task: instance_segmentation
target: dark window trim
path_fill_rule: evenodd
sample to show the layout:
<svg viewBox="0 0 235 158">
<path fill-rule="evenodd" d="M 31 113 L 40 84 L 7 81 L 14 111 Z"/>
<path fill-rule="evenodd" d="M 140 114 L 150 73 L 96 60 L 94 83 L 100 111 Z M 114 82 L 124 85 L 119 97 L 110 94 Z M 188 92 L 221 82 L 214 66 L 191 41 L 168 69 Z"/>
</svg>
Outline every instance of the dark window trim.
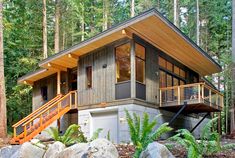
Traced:
<svg viewBox="0 0 235 158">
<path fill-rule="evenodd" d="M 163 68 L 160 66 L 159 65 L 159 70 L 163 71 L 172 76 L 176 78 L 185 82 L 186 82 L 187 79 L 180 77 L 182 76 L 177 75 L 174 73 L 168 70 Z"/>
<path fill-rule="evenodd" d="M 146 53 L 147 55 L 146 50 L 147 50 L 145 45 L 144 45 L 137 41 L 134 41 L 134 44 L 136 44 L 136 43 L 142 46 L 143 48 L 144 46 L 145 54 L 145 59 L 139 58 L 141 57 L 136 56 L 136 50 L 135 53 L 135 58 L 137 58 L 143 61 L 144 61 L 145 70 L 144 77 L 144 83 L 142 83 L 138 81 L 140 83 L 144 85 L 146 85 Z M 135 69 L 136 69 L 136 61 L 135 63 Z M 136 79 L 136 81 L 137 81 L 137 80 Z M 135 70 L 135 71 L 136 71 L 136 70 Z"/>
<path fill-rule="evenodd" d="M 116 74 L 117 68 L 116 58 L 117 59 L 121 59 L 126 58 L 128 57 L 117 58 L 116 51 L 117 47 L 119 47 L 126 44 L 130 44 L 131 47 L 131 42 L 130 41 L 126 41 L 122 43 L 121 44 L 115 45 L 114 50 L 114 54 L 115 60 L 114 58 L 115 62 L 115 84 L 122 83 L 126 82 L 131 81 L 131 77 L 130 76 L 130 80 L 123 81 L 119 82 L 118 83 Z M 130 54 L 129 59 L 131 60 L 131 51 Z M 131 61 L 130 62 L 130 71 L 131 69 Z"/>
<path fill-rule="evenodd" d="M 89 90 L 87 89 L 92 89 L 93 85 L 92 80 L 93 82 L 93 73 L 92 75 L 93 71 L 93 67 L 90 65 L 85 67 L 86 79 L 86 89 Z M 87 73 L 88 68 L 91 68 L 91 82 L 90 80 L 91 83 L 89 87 L 88 83 L 88 71 Z"/>
</svg>

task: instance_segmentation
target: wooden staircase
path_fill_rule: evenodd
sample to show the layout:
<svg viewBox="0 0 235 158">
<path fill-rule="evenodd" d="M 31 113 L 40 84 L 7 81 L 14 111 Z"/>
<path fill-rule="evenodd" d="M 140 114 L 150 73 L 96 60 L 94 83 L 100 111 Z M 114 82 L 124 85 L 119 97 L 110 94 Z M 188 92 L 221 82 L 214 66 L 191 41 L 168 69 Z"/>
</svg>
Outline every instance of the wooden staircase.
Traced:
<svg viewBox="0 0 235 158">
<path fill-rule="evenodd" d="M 52 123 L 68 112 L 68 111 L 72 109 L 77 108 L 77 91 L 70 91 L 68 94 L 64 95 L 58 95 L 54 98 L 24 118 L 12 126 L 14 130 L 14 135 L 11 141 L 11 144 L 21 144 L 25 142 L 30 140 L 37 135 L 46 128 Z"/>
</svg>

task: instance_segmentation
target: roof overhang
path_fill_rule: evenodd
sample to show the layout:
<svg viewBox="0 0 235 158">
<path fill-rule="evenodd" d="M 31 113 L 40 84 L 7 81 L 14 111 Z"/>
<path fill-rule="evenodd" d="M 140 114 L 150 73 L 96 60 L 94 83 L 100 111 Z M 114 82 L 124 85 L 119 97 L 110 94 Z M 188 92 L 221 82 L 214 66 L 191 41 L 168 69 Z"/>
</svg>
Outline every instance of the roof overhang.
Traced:
<svg viewBox="0 0 235 158">
<path fill-rule="evenodd" d="M 56 73 L 57 71 L 54 69 L 49 69 L 41 68 L 33 72 L 27 74 L 23 76 L 18 79 L 18 83 L 24 84 L 33 85 L 34 82 L 44 78 L 51 75 Z"/>
<path fill-rule="evenodd" d="M 132 38 L 134 34 L 142 38 L 167 54 L 185 65 L 201 75 L 201 76 L 210 75 L 221 71 L 221 67 L 205 52 L 190 39 L 186 36 L 174 25 L 157 11 L 154 9 L 145 12 L 124 22 L 109 29 L 95 36 L 72 47 L 41 61 L 39 64 L 40 67 L 50 70 L 51 68 L 62 69 L 73 68 L 77 66 L 79 56 L 86 54 L 106 45 L 123 38 Z"/>
</svg>

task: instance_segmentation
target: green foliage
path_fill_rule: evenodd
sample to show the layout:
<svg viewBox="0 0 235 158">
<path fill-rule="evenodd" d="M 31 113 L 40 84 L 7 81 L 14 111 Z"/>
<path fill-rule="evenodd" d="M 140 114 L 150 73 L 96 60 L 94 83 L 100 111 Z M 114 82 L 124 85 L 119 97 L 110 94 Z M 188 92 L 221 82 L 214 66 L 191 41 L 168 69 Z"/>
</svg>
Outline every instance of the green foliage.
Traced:
<svg viewBox="0 0 235 158">
<path fill-rule="evenodd" d="M 182 129 L 178 130 L 176 135 L 170 138 L 170 140 L 172 140 L 176 141 L 187 149 L 187 156 L 188 158 L 192 158 L 203 157 L 203 155 L 210 155 L 210 154 L 219 152 L 223 150 L 230 149 L 235 147 L 235 144 L 221 145 L 220 140 L 220 134 L 215 131 L 211 131 L 212 124 L 218 119 L 216 118 L 212 119 L 203 127 L 203 128 L 201 132 L 200 140 L 196 140 L 196 138 L 186 129 Z"/>
<path fill-rule="evenodd" d="M 92 141 L 98 138 L 100 133 L 103 129 L 102 128 L 98 128 L 93 134 L 90 140 L 88 141 Z"/>
<path fill-rule="evenodd" d="M 71 145 L 75 143 L 86 143 L 94 140 L 98 138 L 100 133 L 103 130 L 100 128 L 98 128 L 93 134 L 90 140 L 89 140 L 85 137 L 83 132 L 81 130 L 80 126 L 75 124 L 73 124 L 69 126 L 63 135 L 60 135 L 60 133 L 57 127 L 50 127 L 48 131 L 47 129 L 46 131 L 55 141 L 59 141 L 66 145 L 67 146 Z"/>
<path fill-rule="evenodd" d="M 86 138 L 81 130 L 79 125 L 73 124 L 72 126 L 71 124 L 65 132 L 64 135 L 60 136 L 60 133 L 57 127 L 50 127 L 49 130 L 46 130 L 51 137 L 56 141 L 60 141 L 61 142 L 67 146 L 71 145 L 75 143 L 83 142 L 87 142 L 87 138 Z"/>
<path fill-rule="evenodd" d="M 111 141 L 110 134 L 110 130 L 108 130 L 107 136 L 107 140 Z"/>
<path fill-rule="evenodd" d="M 163 124 L 155 130 L 153 129 L 155 128 L 157 124 L 157 120 L 156 118 L 151 121 L 149 119 L 149 115 L 146 113 L 145 112 L 141 122 L 140 116 L 139 116 L 135 113 L 133 113 L 133 118 L 127 110 L 125 110 L 126 116 L 127 121 L 129 128 L 131 139 L 133 143 L 136 147 L 135 154 L 134 152 L 134 157 L 138 158 L 142 151 L 145 150 L 148 144 L 151 143 L 159 138 L 160 138 L 160 136 L 172 130 L 172 128 L 168 126 L 168 122 Z"/>
<path fill-rule="evenodd" d="M 31 112 L 32 106 L 32 87 L 28 86 L 17 85 L 17 79 L 21 76 L 36 69 L 38 63 L 42 58 L 42 1 L 34 0 L 5 0 L 3 4 L 4 42 L 4 60 L 6 88 L 8 125 L 10 130 L 11 125 L 24 117 Z M 200 14 L 200 46 L 222 65 L 224 71 L 215 76 L 210 76 L 211 81 L 215 82 L 214 78 L 218 76 L 224 76 L 219 79 L 221 85 L 224 85 L 225 89 L 224 93 L 226 106 L 225 110 L 222 116 L 222 120 L 227 123 L 222 123 L 223 130 L 227 132 L 228 122 L 228 111 L 231 100 L 231 85 L 233 82 L 230 77 L 231 75 L 231 34 L 232 36 L 231 0 L 211 0 L 209 4 L 207 0 L 199 0 Z M 103 16 L 104 1 L 78 0 L 59 0 L 60 16 L 60 21 L 59 25 L 60 31 L 60 51 L 80 42 L 83 35 L 85 40 L 102 31 L 102 26 L 104 21 Z M 196 39 L 196 0 L 178 0 L 180 28 L 185 34 L 195 41 Z M 108 25 L 109 27 L 130 18 L 130 1 L 126 0 L 110 0 L 108 10 Z M 155 8 L 171 21 L 173 21 L 173 0 L 135 0 L 135 12 L 138 14 L 150 8 Z M 47 1 L 47 8 L 48 50 L 50 56 L 54 53 L 54 29 L 55 1 Z"/>
</svg>

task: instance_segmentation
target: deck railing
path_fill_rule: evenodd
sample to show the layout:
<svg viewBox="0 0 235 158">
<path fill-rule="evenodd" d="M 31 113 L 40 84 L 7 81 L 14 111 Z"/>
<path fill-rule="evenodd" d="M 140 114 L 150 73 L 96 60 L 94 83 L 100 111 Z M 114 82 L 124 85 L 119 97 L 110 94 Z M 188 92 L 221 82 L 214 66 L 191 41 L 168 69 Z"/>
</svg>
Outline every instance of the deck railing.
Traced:
<svg viewBox="0 0 235 158">
<path fill-rule="evenodd" d="M 193 104 L 204 103 L 210 106 L 217 108 L 223 108 L 223 94 L 222 94 L 218 91 L 212 88 L 204 83 L 193 83 L 195 84 L 191 84 L 176 86 L 170 87 L 160 88 L 160 107 L 168 106 L 183 105 L 184 102 L 187 102 L 189 104 Z"/>
</svg>

